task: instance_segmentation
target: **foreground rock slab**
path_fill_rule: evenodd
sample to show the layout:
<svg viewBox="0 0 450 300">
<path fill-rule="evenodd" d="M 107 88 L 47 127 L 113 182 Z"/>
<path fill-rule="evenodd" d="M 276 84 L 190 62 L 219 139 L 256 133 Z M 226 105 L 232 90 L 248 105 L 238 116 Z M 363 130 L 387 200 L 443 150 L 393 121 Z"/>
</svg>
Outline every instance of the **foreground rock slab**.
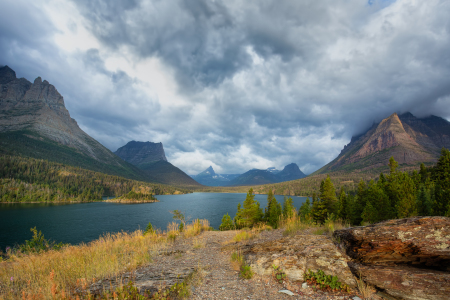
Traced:
<svg viewBox="0 0 450 300">
<path fill-rule="evenodd" d="M 356 227 L 340 230 L 334 232 L 334 237 L 341 242 L 346 252 L 350 257 L 363 264 L 383 265 L 404 264 L 410 264 L 418 267 L 435 268 L 443 270 L 450 271 L 450 218 L 444 217 L 417 217 L 411 218 L 386 221 L 363 227 Z"/>
<path fill-rule="evenodd" d="M 356 227 L 335 231 L 334 238 L 340 242 L 340 247 L 354 260 L 348 264 L 355 276 L 361 276 L 364 281 L 374 286 L 389 299 L 430 299 L 437 300 L 450 299 L 450 218 L 442 217 L 415 217 L 411 218 L 386 221 L 363 227 Z"/>
<path fill-rule="evenodd" d="M 366 266 L 361 264 L 349 262 L 349 266 L 356 274 L 360 274 L 363 280 L 373 285 L 386 294 L 402 299 L 420 300 L 423 299 L 434 299 L 439 300 L 450 299 L 450 273 L 448 272 L 420 269 L 407 266 Z"/>
<path fill-rule="evenodd" d="M 285 237 L 281 239 L 270 241 L 254 245 L 251 247 L 243 250 L 247 261 L 250 265 L 253 271 L 260 275 L 271 275 L 273 271 L 272 265 L 280 266 L 290 280 L 295 281 L 303 281 L 305 272 L 309 269 L 315 272 L 322 270 L 327 274 L 337 276 L 340 281 L 352 287 L 356 287 L 356 282 L 352 273 L 346 262 L 350 260 L 346 255 L 341 253 L 333 243 L 330 237 L 323 235 L 316 235 L 305 232 L 300 232 L 293 236 Z"/>
</svg>

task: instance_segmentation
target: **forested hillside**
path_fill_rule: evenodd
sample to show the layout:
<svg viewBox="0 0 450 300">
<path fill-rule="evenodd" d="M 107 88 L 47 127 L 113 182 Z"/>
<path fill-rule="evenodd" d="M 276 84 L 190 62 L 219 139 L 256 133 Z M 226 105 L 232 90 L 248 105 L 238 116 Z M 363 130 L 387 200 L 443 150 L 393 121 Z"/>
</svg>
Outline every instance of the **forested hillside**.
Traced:
<svg viewBox="0 0 450 300">
<path fill-rule="evenodd" d="M 143 194 L 159 195 L 163 194 L 186 193 L 189 191 L 165 185 L 132 180 L 117 176 L 109 175 L 80 168 L 68 166 L 61 164 L 44 160 L 11 156 L 2 156 L 0 159 L 0 196 L 1 202 L 33 202 L 56 201 L 86 201 L 101 200 L 103 196 L 120 196 L 128 193 L 132 191 Z"/>
<path fill-rule="evenodd" d="M 398 164 L 392 156 L 389 162 L 390 171 L 388 176 L 381 173 L 377 181 L 372 180 L 367 184 L 362 179 L 358 185 L 356 191 L 347 191 L 342 187 L 337 195 L 336 190 L 329 176 L 320 183 L 319 194 L 313 194 L 312 203 L 308 201 L 301 207 L 299 213 L 304 217 L 310 216 L 316 223 L 324 223 L 327 218 L 333 218 L 345 220 L 355 225 L 360 225 L 364 223 L 373 223 L 389 219 L 402 218 L 414 216 L 450 216 L 450 151 L 443 147 L 439 160 L 435 166 L 427 168 L 422 164 L 420 170 L 416 170 L 411 173 L 398 171 Z"/>
</svg>

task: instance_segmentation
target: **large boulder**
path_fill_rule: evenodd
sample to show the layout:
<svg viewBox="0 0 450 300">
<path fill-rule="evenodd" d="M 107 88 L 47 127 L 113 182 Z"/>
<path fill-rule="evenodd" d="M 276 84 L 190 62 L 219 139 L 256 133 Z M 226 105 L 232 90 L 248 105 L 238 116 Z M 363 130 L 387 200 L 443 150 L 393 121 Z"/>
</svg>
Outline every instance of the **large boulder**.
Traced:
<svg viewBox="0 0 450 300">
<path fill-rule="evenodd" d="M 301 232 L 293 236 L 290 236 L 257 244 L 247 248 L 242 249 L 249 264 L 254 272 L 261 275 L 271 275 L 273 271 L 273 265 L 280 266 L 290 280 L 295 281 L 303 281 L 305 272 L 309 269 L 315 272 L 321 270 L 330 275 L 337 276 L 341 282 L 353 287 L 357 285 L 352 273 L 347 264 L 350 259 L 339 251 L 328 236 L 322 235 L 316 235 L 305 232 Z"/>
<path fill-rule="evenodd" d="M 450 218 L 442 217 L 415 217 L 406 219 L 390 220 L 363 227 L 356 227 L 335 231 L 334 238 L 340 242 L 340 247 L 354 260 L 348 263 L 355 276 L 361 276 L 364 281 L 374 286 L 381 292 L 395 299 L 450 299 Z"/>
<path fill-rule="evenodd" d="M 355 274 L 359 274 L 364 281 L 376 286 L 379 291 L 379 295 L 384 296 L 389 299 L 386 294 L 397 298 L 404 299 L 419 300 L 426 299 L 441 300 L 450 298 L 450 273 L 448 272 L 425 269 L 420 269 L 408 266 L 368 266 L 352 262 L 349 262 L 349 266 Z"/>
<path fill-rule="evenodd" d="M 346 252 L 350 257 L 363 264 L 382 265 L 391 265 L 406 264 L 418 267 L 431 268 L 437 268 L 443 270 L 450 271 L 450 218 L 444 217 L 416 217 L 404 219 L 390 220 L 363 227 L 356 227 L 335 231 L 334 236 L 343 246 Z"/>
</svg>

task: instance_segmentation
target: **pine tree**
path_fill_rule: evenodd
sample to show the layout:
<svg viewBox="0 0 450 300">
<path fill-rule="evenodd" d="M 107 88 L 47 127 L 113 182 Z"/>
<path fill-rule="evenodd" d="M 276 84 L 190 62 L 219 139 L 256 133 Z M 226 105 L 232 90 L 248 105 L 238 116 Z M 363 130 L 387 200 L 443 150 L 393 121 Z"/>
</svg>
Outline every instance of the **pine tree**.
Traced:
<svg viewBox="0 0 450 300">
<path fill-rule="evenodd" d="M 353 213 L 352 224 L 359 225 L 360 225 L 362 221 L 362 217 L 361 216 L 365 208 L 367 199 L 366 198 L 366 186 L 365 181 L 361 180 L 358 185 L 358 187 L 356 197 L 354 202 Z"/>
<path fill-rule="evenodd" d="M 231 230 L 234 229 L 234 225 L 232 220 L 228 213 L 227 214 L 223 216 L 221 225 L 219 226 L 219 230 L 223 231 L 227 230 Z"/>
<path fill-rule="evenodd" d="M 443 216 L 447 214 L 450 208 L 450 151 L 444 148 L 442 148 L 440 157 L 432 173 L 432 178 L 435 182 L 435 202 L 434 214 Z"/>
<path fill-rule="evenodd" d="M 321 191 L 320 198 L 326 207 L 328 214 L 332 213 L 336 214 L 337 208 L 336 210 L 337 201 L 336 192 L 333 184 L 328 174 L 327 177 L 323 183 L 323 185 L 321 182 Z"/>
<path fill-rule="evenodd" d="M 284 198 L 283 207 L 283 217 L 286 218 L 291 218 L 294 216 L 295 212 L 295 207 L 294 207 L 292 198 L 290 196 L 289 198 L 285 196 Z"/>
<path fill-rule="evenodd" d="M 252 187 L 247 194 L 245 201 L 243 202 L 243 206 L 244 207 L 240 208 L 240 204 L 238 204 L 238 211 L 236 215 L 235 220 L 236 227 L 240 228 L 247 227 L 251 227 L 257 223 L 262 220 L 263 214 L 259 202 L 254 199 L 255 195 L 254 196 Z"/>
<path fill-rule="evenodd" d="M 416 190 L 415 185 L 411 177 L 406 173 L 402 173 L 397 177 L 399 189 L 397 191 L 397 195 L 398 199 L 396 207 L 397 209 L 397 218 L 404 218 L 413 216 L 417 215 L 416 198 Z"/>
<path fill-rule="evenodd" d="M 372 223 L 376 222 L 378 218 L 377 215 L 379 214 L 374 206 L 373 207 L 370 201 L 367 201 L 366 206 L 361 216 L 363 221 L 363 222 Z"/>
<path fill-rule="evenodd" d="M 304 220 L 310 217 L 311 213 L 311 206 L 309 198 L 307 198 L 304 203 L 303 203 L 299 209 L 299 216 Z"/>
<path fill-rule="evenodd" d="M 347 214 L 348 209 L 347 206 L 347 196 L 344 189 L 342 189 L 339 198 L 338 206 L 338 210 L 337 214 L 338 218 L 344 220 L 348 220 L 349 218 L 349 216 Z"/>
</svg>

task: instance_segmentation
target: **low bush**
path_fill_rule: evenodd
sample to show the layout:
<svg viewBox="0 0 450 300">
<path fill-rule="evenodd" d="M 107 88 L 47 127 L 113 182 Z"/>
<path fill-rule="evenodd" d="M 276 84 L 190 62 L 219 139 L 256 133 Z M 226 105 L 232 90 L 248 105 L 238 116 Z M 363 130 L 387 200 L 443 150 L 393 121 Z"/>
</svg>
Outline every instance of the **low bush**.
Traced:
<svg viewBox="0 0 450 300">
<path fill-rule="evenodd" d="M 345 291 L 349 291 L 349 287 L 346 285 L 338 281 L 338 277 L 337 276 L 327 275 L 321 270 L 316 271 L 318 272 L 314 272 L 309 269 L 308 268 L 308 272 L 305 272 L 304 276 L 304 280 L 309 284 L 316 287 L 316 288 L 325 289 L 329 289 L 333 291 L 338 291 L 340 290 Z"/>
</svg>

